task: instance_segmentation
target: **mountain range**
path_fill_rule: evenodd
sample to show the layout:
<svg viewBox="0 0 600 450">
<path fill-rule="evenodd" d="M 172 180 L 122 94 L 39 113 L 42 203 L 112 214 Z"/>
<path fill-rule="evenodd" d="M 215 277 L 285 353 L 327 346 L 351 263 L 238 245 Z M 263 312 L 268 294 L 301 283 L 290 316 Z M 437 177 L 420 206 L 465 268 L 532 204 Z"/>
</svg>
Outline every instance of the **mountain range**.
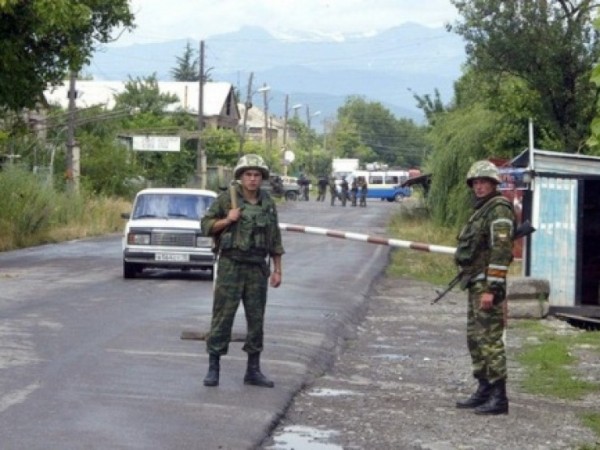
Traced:
<svg viewBox="0 0 600 450">
<path fill-rule="evenodd" d="M 428 28 L 411 22 L 376 34 L 339 37 L 335 39 L 310 36 L 273 36 L 262 28 L 246 27 L 236 32 L 212 36 L 204 41 L 205 55 L 205 71 L 213 81 L 230 81 L 238 90 L 241 101 L 245 101 L 250 73 L 253 73 L 253 103 L 264 109 L 264 96 L 256 90 L 263 85 L 269 86 L 267 98 L 269 113 L 283 116 L 285 112 L 285 95 L 289 97 L 288 107 L 290 114 L 292 105 L 302 104 L 300 111 L 303 117 L 310 115 L 316 123 L 335 117 L 338 106 L 343 105 L 349 96 L 359 96 L 368 101 L 380 102 L 397 117 L 408 118 L 420 123 L 424 120 L 422 112 L 416 106 L 414 95 L 432 94 L 436 88 L 445 102 L 451 101 L 453 93 L 453 83 L 460 76 L 465 57 L 464 43 L 460 37 L 441 28 Z M 197 53 L 201 43 L 183 38 L 166 42 L 123 46 L 106 46 L 98 50 L 84 72 L 98 80 L 124 80 L 156 74 L 158 80 L 172 80 L 171 71 L 178 65 L 177 58 L 182 57 L 188 42 Z"/>
</svg>

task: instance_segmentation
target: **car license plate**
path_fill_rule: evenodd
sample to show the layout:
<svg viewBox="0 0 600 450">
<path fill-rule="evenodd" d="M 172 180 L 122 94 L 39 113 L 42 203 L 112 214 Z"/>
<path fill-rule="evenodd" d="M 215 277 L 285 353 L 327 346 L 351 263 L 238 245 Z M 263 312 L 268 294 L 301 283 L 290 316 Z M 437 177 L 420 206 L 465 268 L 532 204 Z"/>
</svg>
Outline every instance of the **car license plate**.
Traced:
<svg viewBox="0 0 600 450">
<path fill-rule="evenodd" d="M 155 260 L 158 261 L 184 262 L 190 261 L 189 260 L 189 256 L 188 254 L 176 253 L 156 253 L 155 256 Z"/>
</svg>

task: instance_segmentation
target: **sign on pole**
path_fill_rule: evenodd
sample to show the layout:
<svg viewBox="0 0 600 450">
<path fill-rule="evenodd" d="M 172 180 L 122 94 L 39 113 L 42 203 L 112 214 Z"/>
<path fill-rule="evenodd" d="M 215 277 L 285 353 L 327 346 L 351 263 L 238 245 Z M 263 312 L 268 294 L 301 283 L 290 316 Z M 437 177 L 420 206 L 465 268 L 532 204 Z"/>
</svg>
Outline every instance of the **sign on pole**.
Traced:
<svg viewBox="0 0 600 450">
<path fill-rule="evenodd" d="M 149 135 L 145 136 L 133 136 L 133 151 L 147 151 L 170 152 L 180 152 L 180 136 L 152 136 Z"/>
</svg>

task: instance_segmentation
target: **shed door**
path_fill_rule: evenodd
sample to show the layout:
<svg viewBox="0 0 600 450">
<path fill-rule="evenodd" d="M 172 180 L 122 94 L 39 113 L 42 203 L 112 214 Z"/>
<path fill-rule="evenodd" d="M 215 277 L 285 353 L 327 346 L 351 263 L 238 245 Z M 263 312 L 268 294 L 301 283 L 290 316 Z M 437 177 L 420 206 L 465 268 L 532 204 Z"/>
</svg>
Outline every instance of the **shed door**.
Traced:
<svg viewBox="0 0 600 450">
<path fill-rule="evenodd" d="M 571 179 L 538 177 L 535 181 L 535 185 L 533 205 L 533 225 L 537 230 L 531 237 L 531 277 L 548 279 L 550 283 L 550 306 L 575 306 L 576 292 L 576 262 L 577 248 L 576 243 L 577 227 L 578 185 L 576 180 Z"/>
</svg>

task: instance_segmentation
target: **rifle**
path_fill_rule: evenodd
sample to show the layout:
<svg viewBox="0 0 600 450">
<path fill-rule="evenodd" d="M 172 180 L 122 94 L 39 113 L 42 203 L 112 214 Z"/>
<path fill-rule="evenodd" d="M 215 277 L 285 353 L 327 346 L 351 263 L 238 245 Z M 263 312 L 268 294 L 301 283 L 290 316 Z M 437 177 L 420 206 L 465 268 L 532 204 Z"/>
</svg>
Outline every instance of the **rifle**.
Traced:
<svg viewBox="0 0 600 450">
<path fill-rule="evenodd" d="M 461 279 L 464 274 L 464 270 L 462 270 L 451 280 L 443 291 L 440 291 L 436 290 L 437 295 L 438 294 L 436 298 L 431 301 L 431 305 L 435 304 L 449 292 L 457 285 L 460 283 Z"/>
<path fill-rule="evenodd" d="M 436 291 L 437 297 L 431 301 L 432 305 L 438 302 L 442 298 L 450 292 L 454 287 L 460 283 L 465 276 L 465 270 L 460 270 L 458 274 L 451 280 L 443 291 Z M 527 220 L 518 226 L 515 232 L 513 239 L 514 240 L 530 235 L 537 230 L 531 225 L 530 220 Z M 467 285 L 472 276 L 465 280 Z"/>
</svg>

